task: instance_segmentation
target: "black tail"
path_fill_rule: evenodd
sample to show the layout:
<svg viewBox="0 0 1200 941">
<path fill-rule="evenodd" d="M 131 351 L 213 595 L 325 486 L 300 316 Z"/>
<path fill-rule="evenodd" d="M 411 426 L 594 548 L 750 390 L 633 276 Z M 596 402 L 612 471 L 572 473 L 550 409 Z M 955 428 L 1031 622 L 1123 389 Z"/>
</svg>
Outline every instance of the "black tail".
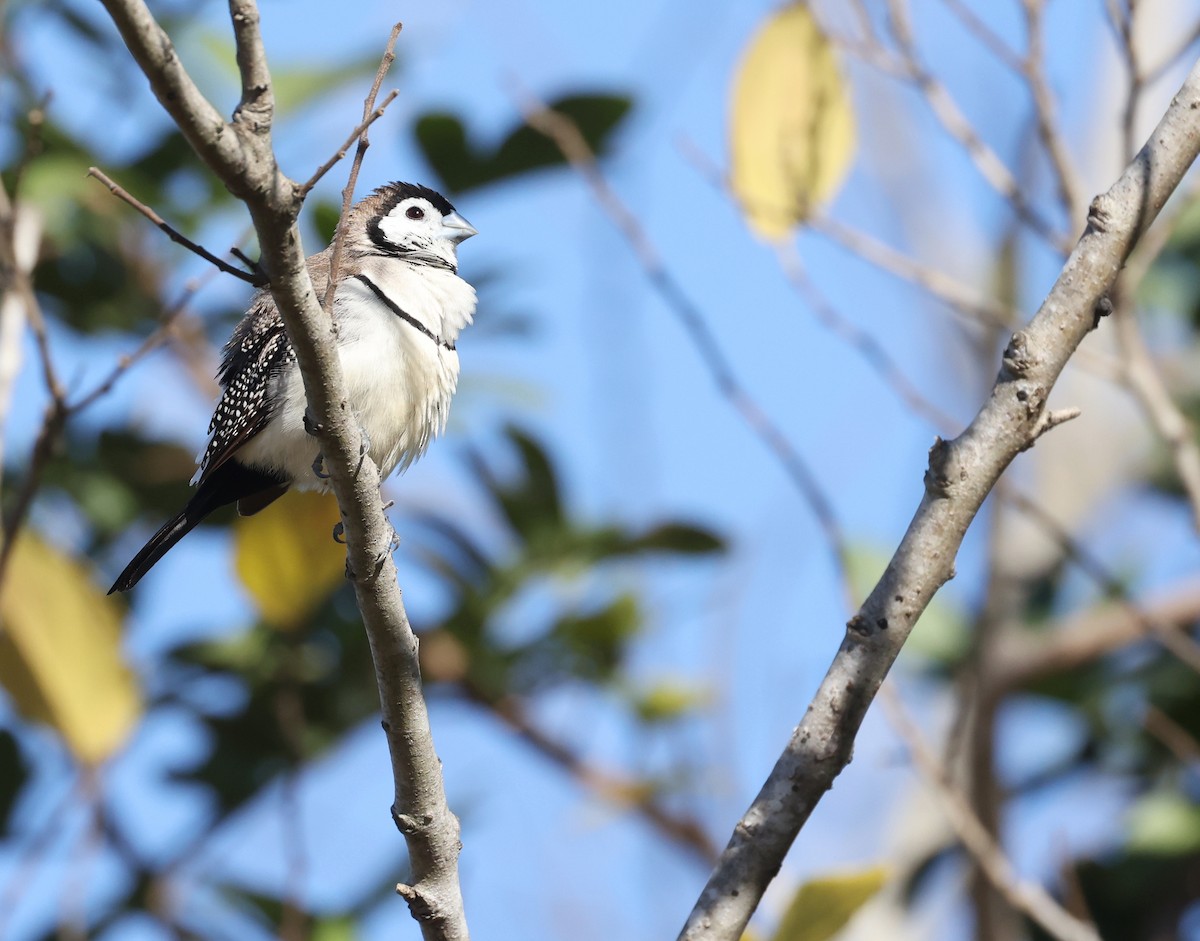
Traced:
<svg viewBox="0 0 1200 941">
<path fill-rule="evenodd" d="M 282 494 L 287 484 L 280 477 L 247 467 L 234 460 L 229 460 L 218 468 L 202 483 L 181 512 L 164 524 L 135 556 L 122 572 L 107 593 L 128 591 L 178 542 L 199 523 L 217 509 L 244 498 L 261 494 L 265 491 L 276 491 L 267 502 Z"/>
</svg>

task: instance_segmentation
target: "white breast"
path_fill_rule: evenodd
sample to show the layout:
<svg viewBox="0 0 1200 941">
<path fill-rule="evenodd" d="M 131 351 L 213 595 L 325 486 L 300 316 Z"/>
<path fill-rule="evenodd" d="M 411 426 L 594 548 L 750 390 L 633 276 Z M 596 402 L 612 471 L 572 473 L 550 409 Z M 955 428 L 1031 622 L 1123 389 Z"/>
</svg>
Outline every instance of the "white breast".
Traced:
<svg viewBox="0 0 1200 941">
<path fill-rule="evenodd" d="M 440 343 L 391 311 L 366 285 L 352 277 L 342 280 L 335 297 L 339 355 L 351 405 L 370 442 L 369 452 L 384 478 L 398 467 L 402 470 L 423 453 L 431 439 L 443 431 L 459 373 L 459 357 L 453 346 L 461 329 L 472 321 L 476 294 L 471 286 L 449 271 L 382 260 L 364 267 L 362 272 L 392 301 L 444 342 Z M 297 366 L 279 378 L 281 401 L 270 424 L 237 455 L 246 463 L 283 469 L 299 489 L 327 489 L 327 482 L 314 476 L 311 468 L 319 450 L 316 440 L 303 430 L 305 398 Z"/>
</svg>

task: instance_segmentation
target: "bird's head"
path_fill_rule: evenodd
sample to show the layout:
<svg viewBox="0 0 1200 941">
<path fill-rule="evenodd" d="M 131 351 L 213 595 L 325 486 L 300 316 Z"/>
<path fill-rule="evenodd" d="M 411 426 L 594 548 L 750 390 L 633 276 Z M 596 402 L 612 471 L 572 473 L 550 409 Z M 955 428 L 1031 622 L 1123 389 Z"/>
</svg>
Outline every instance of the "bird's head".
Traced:
<svg viewBox="0 0 1200 941">
<path fill-rule="evenodd" d="M 379 188 L 355 206 L 350 215 L 348 236 L 368 253 L 392 255 L 415 264 L 426 264 L 453 269 L 457 267 L 457 247 L 460 242 L 476 234 L 477 230 L 468 223 L 440 193 L 418 184 L 395 182 Z"/>
</svg>

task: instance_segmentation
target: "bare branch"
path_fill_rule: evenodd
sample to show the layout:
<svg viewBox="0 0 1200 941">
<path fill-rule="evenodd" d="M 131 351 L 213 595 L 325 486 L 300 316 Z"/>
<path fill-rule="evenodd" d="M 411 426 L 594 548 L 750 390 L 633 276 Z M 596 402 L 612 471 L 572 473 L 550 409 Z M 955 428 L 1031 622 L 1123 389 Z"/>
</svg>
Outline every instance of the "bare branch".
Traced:
<svg viewBox="0 0 1200 941">
<path fill-rule="evenodd" d="M 146 217 L 173 241 L 181 245 L 215 266 L 224 273 L 230 274 L 256 287 L 263 287 L 267 282 L 261 273 L 248 273 L 234 267 L 210 252 L 202 246 L 189 239 L 161 218 L 155 210 L 140 201 L 95 166 L 89 168 L 87 175 L 94 178 L 107 187 L 111 193 Z"/>
<path fill-rule="evenodd" d="M 1147 347 L 1136 322 L 1130 304 L 1120 304 L 1113 317 L 1123 358 L 1125 383 L 1136 399 L 1153 428 L 1166 444 L 1192 513 L 1193 526 L 1200 532 L 1200 450 L 1192 423 L 1175 403 Z"/>
<path fill-rule="evenodd" d="M 830 501 L 808 463 L 743 384 L 701 312 L 667 268 L 642 225 L 607 182 L 578 126 L 569 118 L 522 94 L 522 109 L 527 124 L 551 140 L 588 185 L 595 199 L 625 238 L 651 284 L 681 324 L 719 390 L 780 463 L 820 524 L 831 551 L 848 606 L 854 606 L 848 575 L 849 550 Z"/>
<path fill-rule="evenodd" d="M 910 257 L 868 234 L 828 216 L 817 216 L 809 221 L 810 228 L 835 242 L 865 261 L 895 277 L 918 286 L 943 303 L 953 312 L 968 320 L 1010 331 L 1020 320 L 1020 314 L 1009 306 L 982 295 L 974 289 L 939 270 Z"/>
<path fill-rule="evenodd" d="M 1046 510 L 1026 496 L 1010 488 L 1006 496 L 1009 503 L 1034 519 L 1041 529 L 1055 541 L 1066 555 L 1108 596 L 1116 599 L 1116 604 L 1138 624 L 1141 636 L 1155 636 L 1163 646 L 1194 671 L 1200 674 L 1200 645 L 1178 630 L 1177 625 L 1156 617 L 1135 601 L 1123 583 L 1096 557 L 1062 528 Z"/>
<path fill-rule="evenodd" d="M 460 825 L 446 804 L 441 768 L 434 748 L 421 687 L 416 642 L 403 605 L 390 548 L 393 530 L 383 514 L 377 468 L 365 453 L 331 335 L 331 322 L 316 301 L 296 222 L 302 199 L 298 185 L 280 172 L 271 145 L 272 94 L 259 32 L 257 7 L 252 0 L 230 0 L 244 95 L 231 123 L 224 121 L 198 90 L 177 59 L 169 40 L 141 0 L 102 0 L 158 98 L 204 162 L 233 194 L 245 202 L 255 226 L 265 269 L 298 362 L 315 431 L 341 511 L 347 546 L 348 564 L 375 665 L 395 785 L 392 817 L 407 841 L 413 882 L 406 895 L 426 941 L 468 938 L 457 872 Z"/>
<path fill-rule="evenodd" d="M 350 147 L 357 140 L 361 140 L 368 128 L 377 120 L 382 117 L 390 103 L 398 96 L 398 90 L 392 90 L 378 107 L 367 116 L 352 132 L 340 148 L 323 164 L 314 173 L 299 189 L 302 194 L 307 195 L 320 179 L 345 157 Z"/>
<path fill-rule="evenodd" d="M 501 720 L 525 743 L 600 798 L 636 813 L 658 832 L 686 851 L 707 868 L 715 863 L 718 853 L 710 838 L 697 820 L 674 813 L 637 781 L 623 778 L 588 764 L 582 757 L 548 734 L 531 720 L 519 701 L 512 697 L 497 700 L 464 678 L 457 685 L 467 700 Z"/>
<path fill-rule="evenodd" d="M 991 680 L 1001 692 L 1026 687 L 1045 677 L 1068 671 L 1093 662 L 1150 636 L 1161 639 L 1174 634 L 1179 635 L 1200 621 L 1200 584 L 1192 579 L 1168 593 L 1136 606 L 1120 602 L 1103 604 L 1096 609 L 1071 616 L 1049 631 L 1035 634 L 1026 631 L 1008 639 L 996 649 Z"/>
<path fill-rule="evenodd" d="M 968 6 L 961 0 L 942 0 L 943 4 L 980 43 L 1011 71 L 1018 75 L 1024 73 L 1024 62 L 1018 54 Z"/>
<path fill-rule="evenodd" d="M 1079 920 L 1064 908 L 1039 885 L 1021 879 L 1009 859 L 971 808 L 964 795 L 951 784 L 942 766 L 905 712 L 898 697 L 890 686 L 883 688 L 881 697 L 893 727 L 904 742 L 922 779 L 937 794 L 941 808 L 962 844 L 991 884 L 1012 907 L 1022 912 L 1057 941 L 1101 941 L 1095 927 Z"/>
<path fill-rule="evenodd" d="M 346 185 L 342 192 L 341 219 L 346 217 L 352 204 L 359 171 L 369 143 L 368 130 L 370 123 L 367 119 L 372 110 L 381 85 L 395 58 L 395 45 L 404 25 L 398 21 L 392 28 L 373 83 L 364 101 L 362 129 L 358 136 L 358 143 Z M 335 289 L 340 268 L 345 235 L 340 225 L 335 235 L 330 261 L 330 275 L 322 305 L 327 314 L 332 311 Z"/>
<path fill-rule="evenodd" d="M 1028 37 L 1028 53 L 1021 70 L 1033 100 L 1034 111 L 1039 137 L 1047 154 L 1055 178 L 1059 199 L 1069 224 L 1074 225 L 1084 218 L 1084 208 L 1081 194 L 1082 184 L 1062 135 L 1053 97 L 1044 70 L 1044 37 L 1042 17 L 1044 6 L 1043 0 L 1022 0 Z"/>
<path fill-rule="evenodd" d="M 1108 192 L 1092 201 L 1087 228 L 1037 314 L 1009 343 L 993 390 L 967 430 L 952 442 L 937 441 L 931 450 L 923 498 L 895 555 L 865 603 L 847 625 L 846 635 L 821 686 L 757 797 L 743 816 L 679 937 L 685 941 L 737 941 L 802 825 L 851 756 L 853 740 L 870 703 L 916 621 L 940 586 L 953 575 L 955 556 L 970 523 L 1006 466 L 1035 438 L 1051 390 L 1074 350 L 1095 325 L 1094 309 L 1111 286 L 1135 242 L 1153 220 L 1200 151 L 1200 64 L 1194 67 L 1145 147 Z"/>
<path fill-rule="evenodd" d="M 962 112 L 947 89 L 921 61 L 902 0 L 888 0 L 888 22 L 907 67 L 908 76 L 922 94 L 932 112 L 947 133 L 963 147 L 978 171 L 991 187 L 1007 201 L 1019 219 L 1064 255 L 1070 250 L 1070 238 L 1049 224 L 1031 205 L 1016 178 L 996 153 L 983 140 L 975 128 Z"/>
<path fill-rule="evenodd" d="M 819 322 L 859 353 L 897 397 L 914 412 L 944 432 L 957 426 L 956 420 L 923 395 L 902 371 L 884 346 L 874 335 L 858 326 L 841 315 L 808 277 L 799 254 L 791 243 L 781 243 L 777 248 L 777 257 L 787 279 L 813 312 Z"/>
</svg>

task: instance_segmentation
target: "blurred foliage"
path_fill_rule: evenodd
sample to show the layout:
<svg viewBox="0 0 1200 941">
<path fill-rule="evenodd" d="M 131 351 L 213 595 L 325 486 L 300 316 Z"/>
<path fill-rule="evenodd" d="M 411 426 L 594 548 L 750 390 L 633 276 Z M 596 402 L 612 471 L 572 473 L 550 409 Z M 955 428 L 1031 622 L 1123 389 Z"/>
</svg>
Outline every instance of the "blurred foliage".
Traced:
<svg viewBox="0 0 1200 941">
<path fill-rule="evenodd" d="M 0 587 L 0 683 L 21 716 L 53 727 L 77 761 L 88 766 L 100 764 L 123 744 L 142 715 L 136 681 L 119 654 L 120 625 L 116 602 L 99 593 L 86 569 L 28 531 L 18 535 L 7 562 L 4 582 Z"/>
<path fill-rule="evenodd" d="M 519 471 L 507 481 L 499 479 L 477 453 L 471 459 L 474 471 L 504 525 L 504 553 L 491 551 L 456 520 L 419 512 L 414 519 L 425 531 L 418 541 L 423 562 L 445 582 L 457 603 L 441 624 L 470 654 L 463 682 L 493 701 L 510 694 L 530 694 L 571 678 L 609 684 L 616 679 L 629 642 L 640 631 L 644 618 L 636 595 L 618 590 L 577 610 L 552 608 L 534 637 L 513 643 L 494 632 L 495 613 L 502 612 L 523 590 L 578 578 L 602 567 L 651 554 L 688 556 L 712 554 L 723 547 L 719 537 L 702 527 L 671 521 L 646 530 L 630 531 L 615 525 L 585 525 L 565 512 L 557 476 L 543 448 L 522 431 L 510 427 L 506 433 L 519 459 Z"/>
<path fill-rule="evenodd" d="M 234 524 L 234 551 L 236 572 L 253 599 L 261 618 L 269 625 L 284 630 L 299 626 L 343 579 L 345 570 L 345 550 L 331 535 L 341 519 L 334 495 L 308 492 L 289 492 L 262 511 L 248 517 L 239 517 Z"/>
<path fill-rule="evenodd" d="M 861 907 L 875 895 L 887 881 L 888 873 L 886 867 L 877 866 L 857 871 L 825 876 L 803 883 L 794 894 L 770 941 L 830 941 L 840 932 Z"/>
<path fill-rule="evenodd" d="M 541 169 L 562 166 L 565 162 L 556 144 L 523 121 L 510 130 L 497 145 L 491 148 L 470 143 L 465 125 L 458 116 L 436 111 L 422 116 L 415 123 L 414 134 L 425 158 L 441 179 L 446 191 L 456 193 L 507 180 Z M 627 97 L 608 94 L 576 94 L 560 97 L 548 103 L 548 107 L 571 119 L 577 126 L 593 152 L 602 155 L 607 152 L 611 137 L 632 106 L 632 101 Z"/>
</svg>

